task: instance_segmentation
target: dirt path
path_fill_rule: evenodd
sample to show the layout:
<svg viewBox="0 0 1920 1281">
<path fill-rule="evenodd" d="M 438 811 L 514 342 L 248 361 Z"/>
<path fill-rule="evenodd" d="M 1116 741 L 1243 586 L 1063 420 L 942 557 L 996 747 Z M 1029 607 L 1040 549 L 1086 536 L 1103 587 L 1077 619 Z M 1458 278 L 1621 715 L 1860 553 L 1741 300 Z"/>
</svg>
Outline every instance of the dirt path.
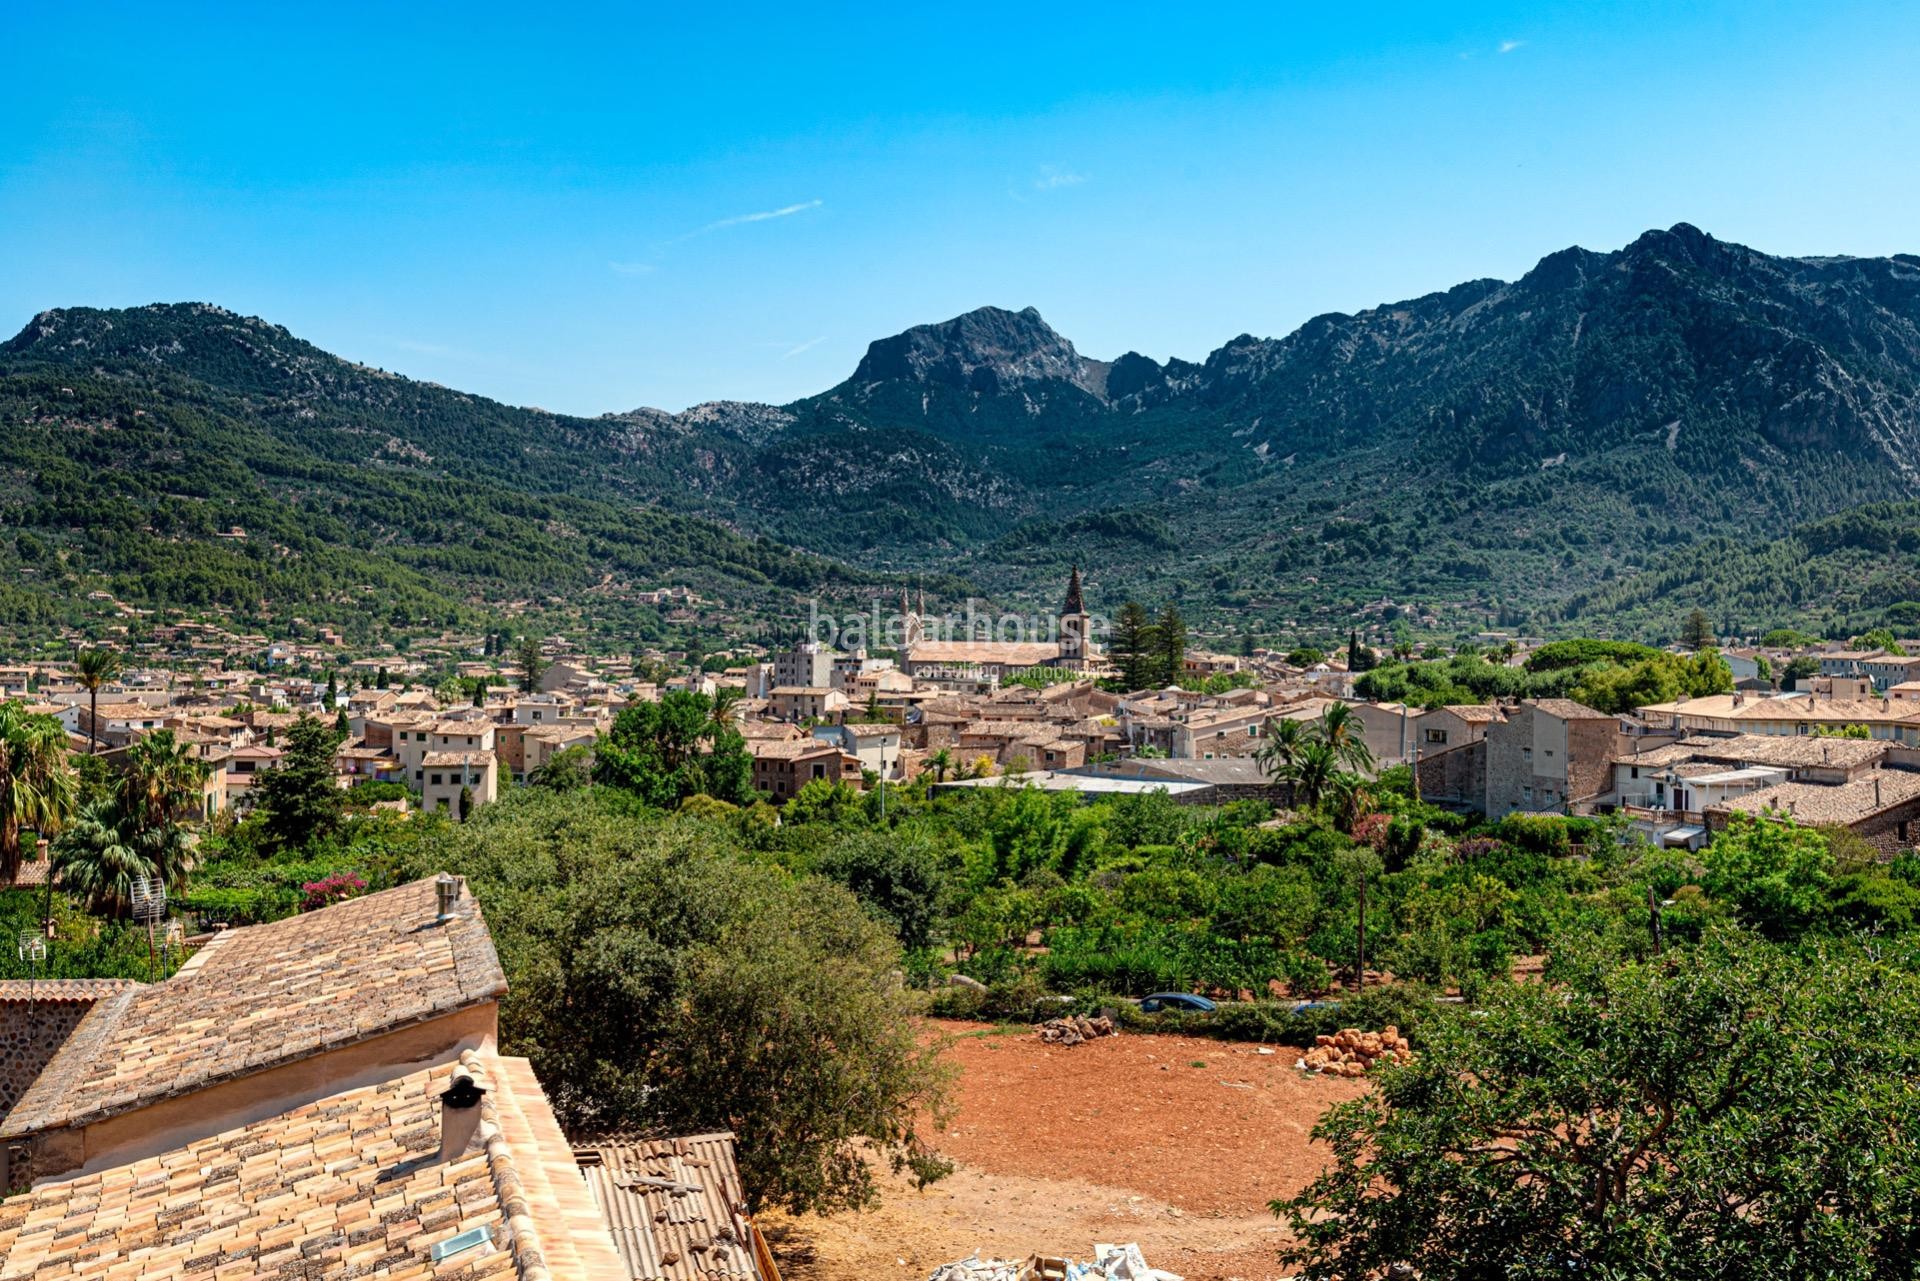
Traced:
<svg viewBox="0 0 1920 1281">
<path fill-rule="evenodd" d="M 1124 1035 L 1069 1048 L 1043 1045 L 1022 1028 L 1012 1033 L 984 1026 L 940 1025 L 957 1036 L 946 1052 L 960 1066 L 956 1115 L 936 1145 L 961 1168 L 923 1193 L 903 1181 L 889 1181 L 881 1208 L 863 1214 L 795 1220 L 773 1216 L 766 1222 L 791 1281 L 917 1281 L 940 1263 L 974 1252 L 1016 1258 L 1034 1252 L 1090 1255 L 1093 1243 L 1139 1241 L 1149 1261 L 1195 1281 L 1264 1281 L 1281 1276 L 1276 1259 L 1283 1231 L 1266 1202 L 1293 1194 L 1319 1171 L 1326 1149 L 1309 1146 L 1308 1134 L 1321 1109 L 1364 1092 L 1364 1083 L 1302 1075 L 1286 1047 L 1265 1055 L 1256 1046 L 1180 1037 Z"/>
</svg>

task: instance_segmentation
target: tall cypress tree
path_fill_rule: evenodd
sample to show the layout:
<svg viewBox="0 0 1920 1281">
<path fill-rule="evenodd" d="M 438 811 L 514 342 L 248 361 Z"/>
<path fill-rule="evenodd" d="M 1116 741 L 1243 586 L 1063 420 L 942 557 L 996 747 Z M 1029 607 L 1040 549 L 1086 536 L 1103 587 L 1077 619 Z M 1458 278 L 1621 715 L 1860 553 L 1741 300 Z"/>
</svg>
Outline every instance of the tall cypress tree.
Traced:
<svg viewBox="0 0 1920 1281">
<path fill-rule="evenodd" d="M 1158 677 L 1163 685 L 1174 685 L 1184 674 L 1184 657 L 1187 634 L 1186 625 L 1176 605 L 1170 602 L 1164 608 L 1154 629 L 1155 634 L 1153 648 Z"/>
</svg>

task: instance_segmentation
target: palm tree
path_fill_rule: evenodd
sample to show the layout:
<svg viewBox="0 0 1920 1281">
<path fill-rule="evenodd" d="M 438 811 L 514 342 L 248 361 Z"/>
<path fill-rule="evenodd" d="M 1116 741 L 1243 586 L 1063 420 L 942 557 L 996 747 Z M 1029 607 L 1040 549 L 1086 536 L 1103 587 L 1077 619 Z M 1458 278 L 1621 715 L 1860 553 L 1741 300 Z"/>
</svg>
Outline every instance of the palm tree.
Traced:
<svg viewBox="0 0 1920 1281">
<path fill-rule="evenodd" d="M 90 699 L 89 734 L 90 752 L 97 753 L 99 749 L 97 710 L 99 692 L 102 686 L 116 678 L 122 669 L 122 657 L 117 651 L 103 646 L 96 646 L 76 651 L 75 668 L 77 682 L 88 691 Z"/>
<path fill-rule="evenodd" d="M 71 815 L 76 802 L 77 782 L 67 751 L 67 735 L 59 721 L 50 716 L 30 714 L 19 701 L 0 702 L 0 883 L 11 884 L 17 875 L 22 855 L 22 833 L 30 828 L 48 836 L 59 832 Z"/>
<path fill-rule="evenodd" d="M 1328 782 L 1325 789 L 1325 797 L 1333 814 L 1335 825 L 1342 832 L 1352 834 L 1362 818 L 1372 812 L 1372 798 L 1365 785 L 1365 780 L 1357 774 L 1342 772 L 1334 775 Z"/>
<path fill-rule="evenodd" d="M 1303 722 L 1291 719 L 1270 720 L 1265 728 L 1264 741 L 1254 756 L 1265 773 L 1274 777 L 1291 777 L 1291 771 L 1300 750 L 1307 740 Z"/>
<path fill-rule="evenodd" d="M 925 765 L 934 772 L 934 782 L 939 783 L 943 782 L 948 771 L 954 767 L 954 757 L 949 749 L 942 747 L 927 758 Z"/>
<path fill-rule="evenodd" d="M 156 730 L 133 743 L 127 750 L 120 788 L 121 809 L 139 832 L 149 831 L 171 824 L 181 812 L 191 806 L 198 815 L 198 798 L 209 767 L 169 730 Z"/>
<path fill-rule="evenodd" d="M 1316 807 L 1332 782 L 1339 774 L 1339 759 L 1335 747 L 1315 737 L 1302 746 L 1290 768 L 1290 778 L 1294 785 L 1295 804 L 1308 809 Z"/>
<path fill-rule="evenodd" d="M 1363 730 L 1349 704 L 1341 702 L 1328 704 L 1315 726 L 1316 737 L 1332 749 L 1338 763 L 1358 773 L 1368 773 L 1374 768 L 1374 759 L 1361 737 Z"/>
<path fill-rule="evenodd" d="M 60 836 L 53 848 L 53 864 L 65 889 L 84 899 L 91 911 L 118 916 L 130 913 L 135 879 L 155 875 L 154 865 L 144 856 L 111 803 L 99 800 L 84 808 L 72 826 Z"/>
</svg>

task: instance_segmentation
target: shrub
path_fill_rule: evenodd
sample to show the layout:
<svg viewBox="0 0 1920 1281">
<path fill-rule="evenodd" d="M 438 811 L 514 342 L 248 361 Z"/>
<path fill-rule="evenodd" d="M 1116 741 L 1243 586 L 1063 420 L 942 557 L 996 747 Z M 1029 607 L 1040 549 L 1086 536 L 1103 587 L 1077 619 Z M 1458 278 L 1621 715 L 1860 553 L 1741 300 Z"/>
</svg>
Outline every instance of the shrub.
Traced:
<svg viewBox="0 0 1920 1281">
<path fill-rule="evenodd" d="M 336 873 L 322 879 L 301 884 L 302 911 L 311 911 L 358 896 L 366 890 L 366 883 L 359 877 L 350 873 Z"/>
</svg>

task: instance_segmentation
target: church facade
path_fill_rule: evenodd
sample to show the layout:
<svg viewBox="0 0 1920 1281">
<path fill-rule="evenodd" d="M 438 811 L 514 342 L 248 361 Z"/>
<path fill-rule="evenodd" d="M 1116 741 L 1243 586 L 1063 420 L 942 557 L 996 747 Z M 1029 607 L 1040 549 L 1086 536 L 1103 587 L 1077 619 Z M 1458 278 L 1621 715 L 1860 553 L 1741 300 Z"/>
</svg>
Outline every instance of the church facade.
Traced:
<svg viewBox="0 0 1920 1281">
<path fill-rule="evenodd" d="M 901 599 L 902 640 L 900 667 L 915 679 L 958 684 L 994 683 L 1036 668 L 1053 668 L 1090 675 L 1105 669 L 1104 661 L 1092 637 L 1092 619 L 1085 609 L 1081 577 L 1076 565 L 1071 572 L 1066 598 L 1051 641 L 947 640 L 927 638 L 923 598 L 920 611 L 910 610 L 904 590 Z"/>
</svg>

